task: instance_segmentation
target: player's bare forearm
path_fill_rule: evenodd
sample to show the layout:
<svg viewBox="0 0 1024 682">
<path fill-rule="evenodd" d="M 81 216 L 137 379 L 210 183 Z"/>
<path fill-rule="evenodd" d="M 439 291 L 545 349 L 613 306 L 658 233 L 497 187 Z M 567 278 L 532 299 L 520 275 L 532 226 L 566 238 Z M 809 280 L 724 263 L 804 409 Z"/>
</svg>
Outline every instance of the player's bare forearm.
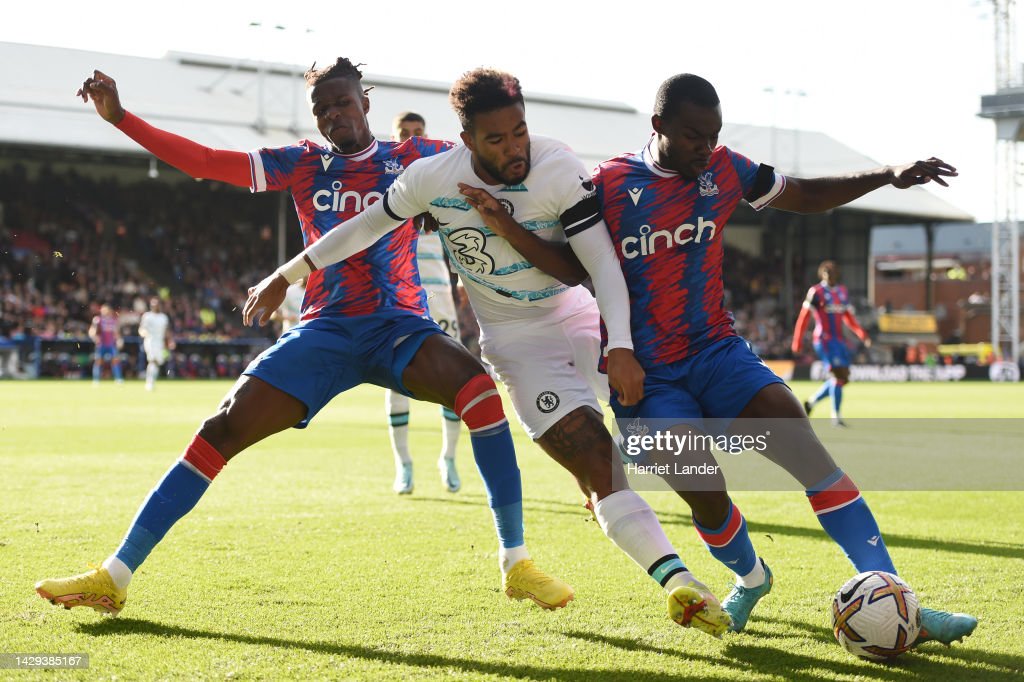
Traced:
<svg viewBox="0 0 1024 682">
<path fill-rule="evenodd" d="M 506 230 L 505 238 L 529 263 L 568 286 L 575 286 L 586 280 L 589 276 L 568 243 L 553 242 L 542 239 L 516 223 L 516 229 Z"/>
<path fill-rule="evenodd" d="M 949 186 L 944 178 L 958 176 L 956 168 L 936 157 L 897 166 L 889 166 L 851 174 L 810 179 L 787 178 L 786 190 L 771 204 L 774 208 L 799 213 L 812 213 L 825 211 L 841 206 L 883 186 L 890 185 L 899 189 L 935 182 L 943 186 Z"/>
</svg>

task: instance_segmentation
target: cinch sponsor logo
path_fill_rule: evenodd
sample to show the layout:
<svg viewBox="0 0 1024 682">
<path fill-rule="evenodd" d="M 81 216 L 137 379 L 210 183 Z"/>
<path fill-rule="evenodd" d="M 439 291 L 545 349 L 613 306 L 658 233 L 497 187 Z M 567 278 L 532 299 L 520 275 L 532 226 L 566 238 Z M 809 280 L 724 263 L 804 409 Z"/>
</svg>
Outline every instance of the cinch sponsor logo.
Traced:
<svg viewBox="0 0 1024 682">
<path fill-rule="evenodd" d="M 697 225 L 685 223 L 672 230 L 661 230 L 653 231 L 650 225 L 644 225 L 640 227 L 638 237 L 631 236 L 623 239 L 621 243 L 621 252 L 626 259 L 632 259 L 641 256 L 653 255 L 659 248 L 664 248 L 676 245 L 683 246 L 690 243 L 700 243 L 713 239 L 717 232 L 717 225 L 712 221 L 698 217 Z"/>
<path fill-rule="evenodd" d="M 336 180 L 331 183 L 332 190 L 320 190 L 313 194 L 313 205 L 317 211 L 328 211 L 341 212 L 351 210 L 357 214 L 382 198 L 382 193 L 374 191 L 363 194 L 350 190 L 342 192 L 343 182 Z"/>
</svg>

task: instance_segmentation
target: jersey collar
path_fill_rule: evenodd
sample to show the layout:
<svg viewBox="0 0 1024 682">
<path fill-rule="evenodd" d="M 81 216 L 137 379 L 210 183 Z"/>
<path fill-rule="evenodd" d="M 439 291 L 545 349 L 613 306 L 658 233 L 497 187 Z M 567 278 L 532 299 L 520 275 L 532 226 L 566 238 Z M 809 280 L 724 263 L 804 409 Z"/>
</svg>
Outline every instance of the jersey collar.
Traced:
<svg viewBox="0 0 1024 682">
<path fill-rule="evenodd" d="M 642 150 L 642 158 L 647 168 L 656 175 L 666 178 L 678 176 L 678 172 L 667 169 L 656 162 L 656 155 L 652 149 L 652 146 L 656 138 L 656 134 L 652 134 L 648 142 Z"/>
<path fill-rule="evenodd" d="M 371 157 L 378 149 L 378 141 L 373 137 L 371 144 L 363 150 L 352 154 L 345 154 L 335 151 L 331 152 L 343 158 L 353 161 L 361 161 Z"/>
</svg>

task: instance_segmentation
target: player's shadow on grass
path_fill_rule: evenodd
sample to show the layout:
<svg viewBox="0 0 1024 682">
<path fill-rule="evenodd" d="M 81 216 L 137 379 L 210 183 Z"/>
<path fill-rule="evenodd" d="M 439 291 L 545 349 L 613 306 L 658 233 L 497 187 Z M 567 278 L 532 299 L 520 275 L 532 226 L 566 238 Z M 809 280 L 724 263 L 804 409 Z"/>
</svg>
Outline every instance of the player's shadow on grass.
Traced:
<svg viewBox="0 0 1024 682">
<path fill-rule="evenodd" d="M 794 652 L 792 640 L 802 638 L 801 634 L 779 632 L 777 628 L 767 628 L 760 632 L 756 628 L 742 635 L 725 635 L 722 656 L 705 656 L 681 649 L 652 646 L 634 638 L 609 636 L 590 632 L 574 631 L 563 632 L 565 636 L 633 652 L 639 651 L 678 658 L 683 661 L 699 660 L 717 666 L 727 665 L 756 675 L 777 674 L 788 680 L 816 681 L 821 679 L 823 668 L 835 673 L 869 679 L 892 680 L 922 679 L 929 680 L 996 679 L 1019 680 L 1024 661 L 1023 657 L 968 649 L 935 649 L 933 644 L 918 653 L 910 653 L 894 661 L 880 663 L 828 660 Z M 803 622 L 774 620 L 810 633 L 816 638 L 836 646 L 827 630 Z M 761 645 L 750 641 L 767 637 L 791 640 L 782 646 Z"/>
<path fill-rule="evenodd" d="M 934 538 L 924 538 L 887 532 L 883 529 L 885 544 L 890 547 L 948 551 L 967 554 L 975 554 L 1014 559 L 1024 559 L 1024 545 L 1000 542 L 974 543 Z M 749 533 L 776 536 L 806 537 L 831 542 L 821 527 L 805 527 L 789 525 L 762 523 L 746 518 Z M 591 515 L 583 506 L 581 497 L 578 504 L 546 499 L 524 498 L 524 511 L 530 511 L 570 515 L 586 521 L 591 519 Z M 487 503 L 483 495 L 465 495 L 460 498 L 412 496 L 407 498 L 410 502 L 437 502 L 475 506 Z M 692 517 L 685 513 L 657 511 L 658 519 L 666 526 L 677 525 L 692 527 Z M 808 507 L 808 517 L 812 519 L 812 513 Z M 685 504 L 679 499 L 679 505 Z"/>
<path fill-rule="evenodd" d="M 598 682 L 618 682 L 624 678 L 622 669 L 592 670 L 576 670 L 538 665 L 493 662 L 425 653 L 407 653 L 343 643 L 293 640 L 284 638 L 206 631 L 193 628 L 162 624 L 139 619 L 118 618 L 76 625 L 79 631 L 87 635 L 106 636 L 121 634 L 228 641 L 257 646 L 305 650 L 313 653 L 373 661 L 389 665 L 402 665 L 443 670 L 455 668 L 468 673 L 491 676 L 511 676 L 523 679 L 540 680 L 582 680 Z M 656 673 L 648 671 L 630 671 L 628 679 L 655 682 L 671 682 L 713 679 L 688 675 L 684 665 L 675 673 Z M 708 657 L 700 657 L 710 662 L 718 660 Z"/>
</svg>

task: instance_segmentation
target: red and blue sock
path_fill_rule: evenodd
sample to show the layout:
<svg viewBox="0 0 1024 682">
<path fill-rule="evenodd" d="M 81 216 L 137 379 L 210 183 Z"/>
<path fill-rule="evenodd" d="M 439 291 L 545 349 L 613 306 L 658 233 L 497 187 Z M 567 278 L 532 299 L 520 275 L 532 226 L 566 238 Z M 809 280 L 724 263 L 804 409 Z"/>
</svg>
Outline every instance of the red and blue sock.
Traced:
<svg viewBox="0 0 1024 682">
<path fill-rule="evenodd" d="M 480 374 L 466 383 L 456 396 L 455 411 L 469 429 L 474 458 L 488 494 L 488 499 L 501 546 L 505 548 L 514 548 L 524 544 L 524 538 L 521 479 L 509 426 L 496 385 L 488 374 Z"/>
<path fill-rule="evenodd" d="M 712 555 L 715 558 L 738 576 L 746 576 L 754 570 L 757 562 L 757 557 L 748 533 L 746 522 L 737 506 L 730 501 L 730 509 L 725 521 L 716 529 L 705 528 L 694 519 L 694 527 Z"/>
<path fill-rule="evenodd" d="M 226 463 L 225 458 L 211 445 L 197 433 L 182 456 L 165 474 L 143 503 L 115 555 L 120 560 L 133 572 L 141 565 L 155 546 L 176 522 L 192 509 Z"/>
<path fill-rule="evenodd" d="M 810 503 L 823 529 L 842 549 L 858 572 L 877 570 L 897 574 L 873 514 L 854 483 L 842 470 L 837 468 L 834 473 L 806 491 Z"/>
</svg>

